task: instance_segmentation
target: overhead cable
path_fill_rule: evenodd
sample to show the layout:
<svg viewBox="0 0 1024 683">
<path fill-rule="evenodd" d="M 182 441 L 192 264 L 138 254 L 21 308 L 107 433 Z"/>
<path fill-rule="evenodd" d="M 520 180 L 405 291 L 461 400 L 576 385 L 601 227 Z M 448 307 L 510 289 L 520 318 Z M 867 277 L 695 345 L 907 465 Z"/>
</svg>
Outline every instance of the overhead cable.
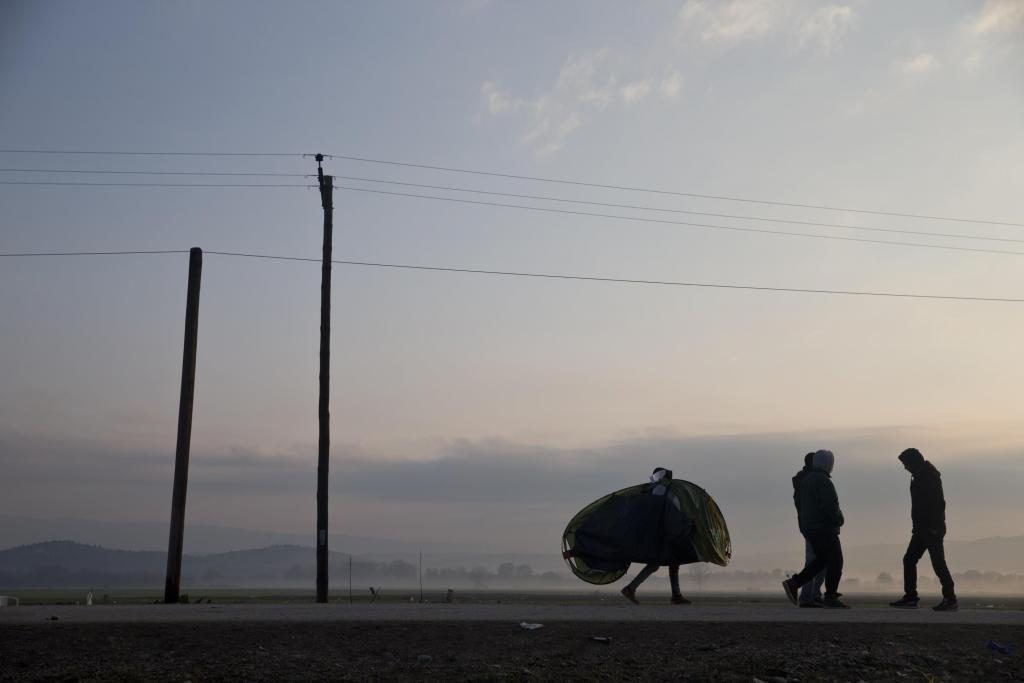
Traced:
<svg viewBox="0 0 1024 683">
<path fill-rule="evenodd" d="M 99 256 L 122 255 L 143 255 L 166 254 L 176 254 L 189 253 L 189 250 L 139 250 L 117 251 L 92 251 L 38 252 L 0 253 L 0 257 L 43 257 L 66 256 Z"/>
<path fill-rule="evenodd" d="M 716 283 L 619 278 L 516 271 L 509 271 L 373 262 L 346 260 L 331 260 L 332 264 L 374 268 L 411 270 L 529 278 L 551 279 L 625 284 L 758 291 L 776 293 L 794 293 L 941 300 L 973 302 L 1024 303 L 1024 298 L 1013 298 L 924 294 L 847 290 L 777 287 Z M 283 256 L 251 253 L 216 251 L 206 251 L 205 254 L 260 259 L 321 263 L 319 258 Z"/>
<path fill-rule="evenodd" d="M 485 195 L 586 205 L 664 213 L 668 213 L 785 224 L 898 234 L 1017 243 L 1024 243 L 1024 239 L 1004 238 L 963 234 L 862 226 L 847 224 L 784 219 L 767 217 L 716 213 L 641 205 L 613 203 L 548 196 L 473 189 L 453 186 L 433 185 L 372 178 L 332 175 L 334 179 L 382 184 Z"/>
<path fill-rule="evenodd" d="M 590 182 L 558 178 L 553 178 L 399 161 L 340 154 L 324 154 L 328 158 L 367 163 L 437 171 L 596 188 L 725 201 L 739 202 L 793 208 L 889 216 L 918 219 L 1017 227 L 1024 227 L 1024 223 L 888 211 L 740 197 Z M 6 149 L 0 149 L 0 154 L 79 155 L 110 156 L 179 156 L 208 157 L 297 157 L 304 158 L 316 156 L 312 153 L 284 152 L 216 152 L 194 151 L 114 151 L 80 150 Z"/>
<path fill-rule="evenodd" d="M 533 211 L 656 224 L 686 226 L 707 229 L 760 234 L 778 235 L 807 238 L 908 247 L 924 248 L 944 250 L 1024 256 L 1024 252 L 948 245 L 942 245 L 872 239 L 745 227 L 698 223 L 645 217 L 607 214 L 546 207 L 531 206 L 427 195 L 335 185 L 335 189 L 349 191 L 441 201 L 473 205 L 488 206 Z"/>
<path fill-rule="evenodd" d="M 70 174 L 155 175 L 160 176 L 250 176 L 273 177 L 315 177 L 316 174 L 264 172 L 210 172 L 188 171 L 108 170 L 80 169 L 50 169 L 28 168 L 0 168 L 0 172 L 9 173 Z"/>
<path fill-rule="evenodd" d="M 1024 223 L 919 214 L 789 202 L 687 192 L 588 182 L 574 180 L 495 172 L 370 158 L 336 154 L 324 155 L 333 159 L 341 159 L 358 162 L 405 167 L 465 174 L 596 188 L 695 198 L 758 204 L 783 207 L 866 214 L 932 220 L 1020 227 L 1024 227 Z"/>
<path fill-rule="evenodd" d="M 454 186 L 426 184 L 367 177 L 333 175 L 334 179 L 407 187 L 523 199 L 663 213 L 690 215 L 739 220 L 831 228 L 869 232 L 1012 243 L 1024 243 L 1024 239 L 1019 239 L 989 236 L 864 226 L 847 224 L 708 212 L 645 205 L 614 203 L 549 196 L 476 189 Z M 166 176 L 227 177 L 293 177 L 314 178 L 315 174 L 264 172 L 219 172 L 73 169 L 0 168 L 0 173 L 73 174 Z M 175 184 L 167 186 L 200 186 L 188 184 Z M 128 182 L 125 186 L 132 186 L 137 184 Z M 208 183 L 201 184 L 215 186 Z"/>
<path fill-rule="evenodd" d="M 311 154 L 274 152 L 219 152 L 197 151 L 107 151 L 85 150 L 52 150 L 30 149 L 0 149 L 0 154 L 66 155 L 115 156 L 178 156 L 207 157 L 302 157 L 311 156 Z"/>
<path fill-rule="evenodd" d="M 621 284 L 754 291 L 773 293 L 791 293 L 937 300 L 944 301 L 1006 303 L 1024 303 L 1024 298 L 942 295 L 873 291 L 761 286 L 753 285 L 626 278 L 482 269 L 344 260 L 331 260 L 333 264 L 361 267 L 513 277 Z M 186 254 L 191 250 L 174 250 L 77 251 L 0 253 L 0 257 L 35 257 Z M 322 263 L 320 258 L 290 256 L 214 250 L 204 250 L 205 254 L 232 257 L 314 263 Z"/>
<path fill-rule="evenodd" d="M 315 185 L 296 183 L 185 183 L 159 182 L 98 182 L 76 181 L 16 181 L 0 180 L 0 185 L 45 186 L 79 186 L 102 187 L 183 187 L 216 188 L 315 188 Z"/>
</svg>

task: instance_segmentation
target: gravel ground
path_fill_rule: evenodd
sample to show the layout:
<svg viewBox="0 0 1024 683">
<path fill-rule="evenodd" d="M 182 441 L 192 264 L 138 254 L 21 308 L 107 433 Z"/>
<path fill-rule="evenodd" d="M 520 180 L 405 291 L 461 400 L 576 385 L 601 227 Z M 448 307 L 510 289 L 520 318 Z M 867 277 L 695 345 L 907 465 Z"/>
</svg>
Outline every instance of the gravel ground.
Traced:
<svg viewBox="0 0 1024 683">
<path fill-rule="evenodd" d="M 148 681 L 285 680 L 620 680 L 624 679 L 746 681 L 993 681 L 1024 680 L 1020 653 L 1007 655 L 985 647 L 989 640 L 1021 646 L 1024 629 L 1020 624 L 906 623 L 895 624 L 656 621 L 556 621 L 530 631 L 511 621 L 342 621 L 98 622 L 57 621 L 38 623 L 0 622 L 0 680 L 144 680 Z"/>
</svg>

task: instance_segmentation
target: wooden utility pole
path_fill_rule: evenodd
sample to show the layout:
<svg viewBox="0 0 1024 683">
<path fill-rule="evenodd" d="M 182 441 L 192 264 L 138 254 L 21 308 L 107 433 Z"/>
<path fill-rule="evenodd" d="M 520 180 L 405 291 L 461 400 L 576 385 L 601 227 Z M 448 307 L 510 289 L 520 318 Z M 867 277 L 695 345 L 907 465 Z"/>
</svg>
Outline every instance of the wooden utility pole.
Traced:
<svg viewBox="0 0 1024 683">
<path fill-rule="evenodd" d="M 202 250 L 194 246 L 190 251 L 180 398 L 170 527 L 164 600 L 165 603 L 177 603 L 179 599 L 185 515 L 196 364 L 199 304 L 202 264 Z"/>
<path fill-rule="evenodd" d="M 317 504 L 317 570 L 316 603 L 326 603 L 328 599 L 328 502 L 330 423 L 329 396 L 331 281 L 332 236 L 333 228 L 333 177 L 324 175 L 322 167 L 323 155 L 317 154 L 319 188 L 323 211 L 323 236 L 321 302 L 319 396 L 319 418 Z"/>
</svg>

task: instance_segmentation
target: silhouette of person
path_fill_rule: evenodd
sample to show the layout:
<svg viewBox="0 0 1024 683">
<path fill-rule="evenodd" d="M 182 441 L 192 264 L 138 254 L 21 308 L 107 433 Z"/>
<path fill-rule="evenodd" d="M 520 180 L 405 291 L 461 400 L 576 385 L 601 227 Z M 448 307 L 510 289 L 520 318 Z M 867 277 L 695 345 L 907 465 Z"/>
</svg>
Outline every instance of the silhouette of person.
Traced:
<svg viewBox="0 0 1024 683">
<path fill-rule="evenodd" d="M 834 454 L 827 450 L 819 450 L 812 456 L 812 468 L 802 479 L 799 485 L 799 513 L 802 533 L 814 552 L 814 558 L 806 564 L 802 571 L 782 582 L 787 597 L 794 605 L 798 605 L 798 589 L 813 580 L 816 575 L 825 569 L 825 593 L 821 607 L 833 609 L 849 609 L 849 606 L 839 600 L 838 587 L 841 579 L 843 566 L 843 555 L 839 536 L 840 528 L 845 521 L 839 505 L 838 498 L 831 476 L 835 461 Z"/>
<path fill-rule="evenodd" d="M 819 608 L 823 606 L 821 588 L 825 578 L 825 571 L 823 568 L 812 580 L 801 587 L 799 594 L 799 607 L 804 608 Z M 805 454 L 804 467 L 792 479 L 794 494 L 794 503 L 797 510 L 799 528 L 802 534 L 804 529 L 800 516 L 800 509 L 799 486 L 804 477 L 811 471 L 814 452 Z M 805 537 L 805 564 L 812 562 L 815 556 L 813 548 Z"/>
<path fill-rule="evenodd" d="M 650 493 L 656 496 L 668 496 L 670 501 L 677 510 L 681 510 L 681 504 L 677 497 L 671 491 L 669 486 L 672 478 L 672 472 L 662 467 L 656 467 L 649 478 L 652 485 Z M 636 594 L 637 588 L 646 580 L 659 569 L 661 565 L 654 563 L 648 563 L 630 583 L 621 590 L 622 595 L 635 604 L 639 604 Z M 681 595 L 679 584 L 679 564 L 668 564 L 670 584 L 672 595 L 671 604 L 691 604 L 690 600 Z"/>
<path fill-rule="evenodd" d="M 917 564 L 927 549 L 934 571 L 941 584 L 943 600 L 932 608 L 937 611 L 958 611 L 958 603 L 952 577 L 945 561 L 943 540 L 946 532 L 945 503 L 940 472 L 915 448 L 908 448 L 897 457 L 912 476 L 910 487 L 911 503 L 912 536 L 903 559 L 904 577 L 904 596 L 898 600 L 890 603 L 893 608 L 916 609 L 920 600 L 917 591 Z"/>
</svg>

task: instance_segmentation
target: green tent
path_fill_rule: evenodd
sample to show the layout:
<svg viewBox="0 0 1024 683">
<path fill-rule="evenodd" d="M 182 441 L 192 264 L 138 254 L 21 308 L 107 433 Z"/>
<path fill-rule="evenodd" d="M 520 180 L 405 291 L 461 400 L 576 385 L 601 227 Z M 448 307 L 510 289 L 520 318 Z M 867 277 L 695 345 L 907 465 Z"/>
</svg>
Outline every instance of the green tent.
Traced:
<svg viewBox="0 0 1024 683">
<path fill-rule="evenodd" d="M 652 495 L 653 484 L 643 484 L 623 489 L 607 495 L 586 506 L 571 519 L 563 534 L 563 557 L 575 575 L 588 583 L 602 585 L 614 582 L 626 573 L 631 563 L 684 564 L 703 562 L 726 566 L 731 556 L 731 541 L 724 517 L 712 497 L 702 488 L 688 481 L 672 479 L 668 484 L 668 495 Z M 673 496 L 680 504 L 678 509 L 672 501 Z"/>
</svg>

